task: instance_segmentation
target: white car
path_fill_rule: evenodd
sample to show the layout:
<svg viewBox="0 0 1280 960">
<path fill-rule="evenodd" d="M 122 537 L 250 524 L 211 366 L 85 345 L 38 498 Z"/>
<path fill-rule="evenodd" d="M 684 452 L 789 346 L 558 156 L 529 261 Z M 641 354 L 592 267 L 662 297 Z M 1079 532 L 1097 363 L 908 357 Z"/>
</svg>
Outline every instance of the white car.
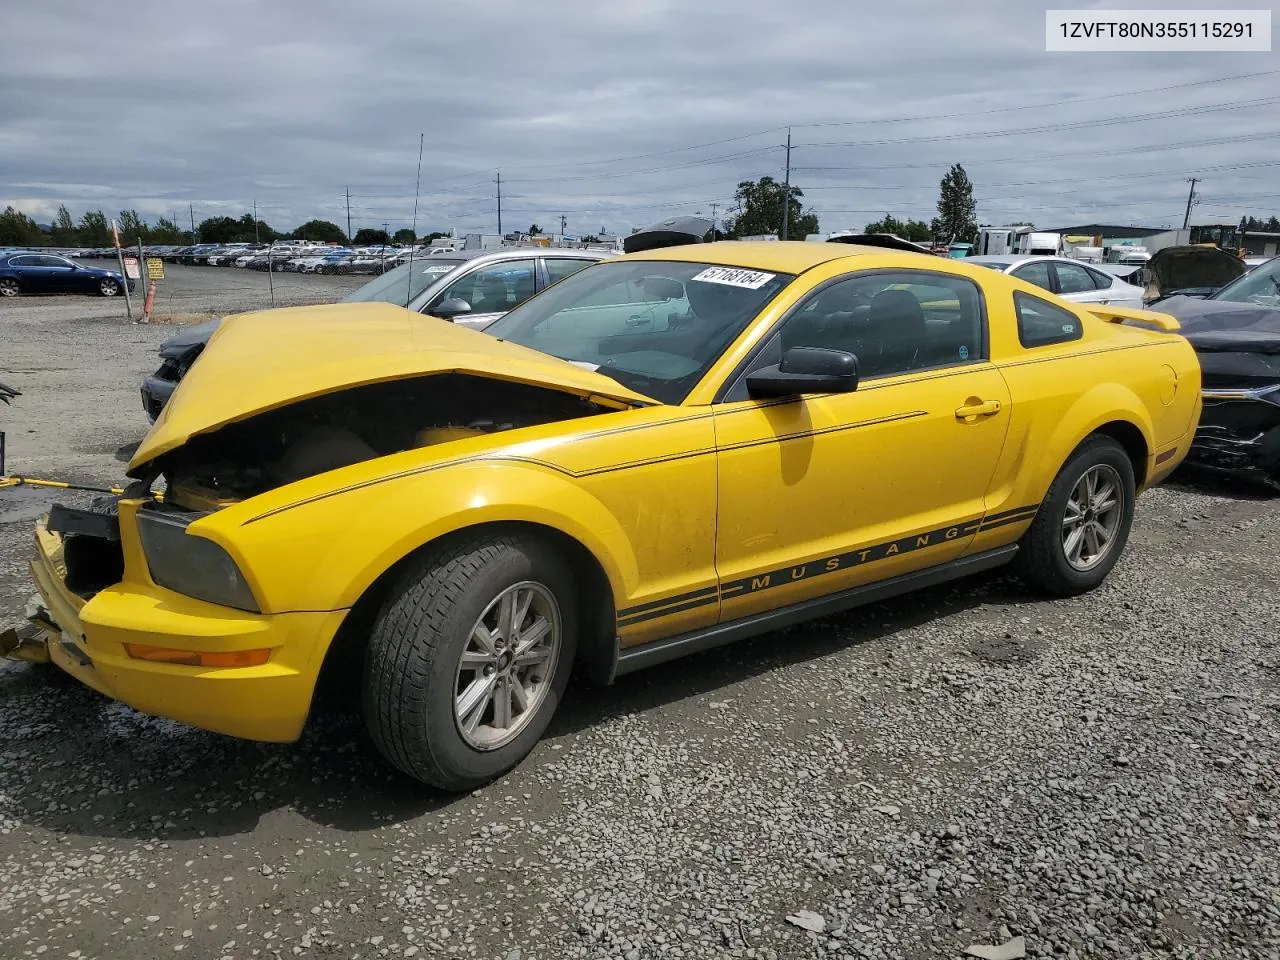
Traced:
<svg viewBox="0 0 1280 960">
<path fill-rule="evenodd" d="M 1067 300 L 1078 303 L 1107 304 L 1122 307 L 1143 308 L 1143 289 L 1097 267 L 1064 257 L 1013 255 L 984 255 L 965 258 L 965 262 L 976 263 L 1016 277 L 1055 293 Z M 1141 268 L 1130 266 L 1130 270 Z"/>
</svg>

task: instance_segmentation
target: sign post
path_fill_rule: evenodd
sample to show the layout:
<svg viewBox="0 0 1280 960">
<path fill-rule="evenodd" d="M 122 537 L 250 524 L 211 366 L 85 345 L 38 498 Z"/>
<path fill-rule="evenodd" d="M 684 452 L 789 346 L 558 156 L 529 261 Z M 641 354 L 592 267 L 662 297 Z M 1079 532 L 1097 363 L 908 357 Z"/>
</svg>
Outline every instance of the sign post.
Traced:
<svg viewBox="0 0 1280 960">
<path fill-rule="evenodd" d="M 127 320 L 132 321 L 131 303 L 127 280 L 126 265 L 120 244 L 118 227 L 114 218 L 110 222 L 113 242 L 116 252 L 121 275 L 124 280 L 123 291 L 126 307 Z"/>
</svg>

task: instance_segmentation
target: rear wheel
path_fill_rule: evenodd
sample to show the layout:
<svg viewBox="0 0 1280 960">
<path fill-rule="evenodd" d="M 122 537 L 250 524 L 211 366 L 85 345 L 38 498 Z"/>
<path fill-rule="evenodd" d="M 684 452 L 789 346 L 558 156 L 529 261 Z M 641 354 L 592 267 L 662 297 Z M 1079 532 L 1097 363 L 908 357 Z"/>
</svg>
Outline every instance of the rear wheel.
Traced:
<svg viewBox="0 0 1280 960">
<path fill-rule="evenodd" d="M 98 292 L 105 297 L 114 297 L 120 293 L 121 286 L 119 282 L 112 278 L 107 277 L 101 280 L 98 285 Z"/>
<path fill-rule="evenodd" d="M 1118 561 L 1130 532 L 1136 496 L 1133 465 L 1123 447 L 1108 436 L 1094 436 L 1082 443 L 1057 475 L 1034 521 L 1023 538 L 1014 564 L 1019 575 L 1031 586 L 1053 594 L 1065 596 L 1087 592 L 1100 584 Z"/>
<path fill-rule="evenodd" d="M 525 757 L 545 731 L 566 687 L 576 648 L 577 602 L 575 582 L 568 566 L 556 552 L 535 538 L 499 535 L 457 542 L 422 558 L 402 578 L 376 622 L 366 654 L 363 684 L 363 706 L 366 723 L 379 750 L 399 769 L 421 781 L 447 790 L 466 791 L 500 776 Z"/>
<path fill-rule="evenodd" d="M 0 278 L 0 296 L 7 297 L 17 297 L 21 292 L 21 287 L 18 281 L 12 278 Z"/>
</svg>

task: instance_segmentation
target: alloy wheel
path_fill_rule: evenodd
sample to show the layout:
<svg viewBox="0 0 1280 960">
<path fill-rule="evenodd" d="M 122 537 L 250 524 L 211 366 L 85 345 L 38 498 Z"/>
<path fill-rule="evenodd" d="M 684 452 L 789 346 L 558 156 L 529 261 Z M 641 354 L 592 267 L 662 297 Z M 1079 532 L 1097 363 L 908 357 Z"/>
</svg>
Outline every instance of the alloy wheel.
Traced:
<svg viewBox="0 0 1280 960">
<path fill-rule="evenodd" d="M 0 296 L 9 297 L 14 297 L 20 294 L 20 286 L 17 281 L 11 278 L 0 279 Z"/>
<path fill-rule="evenodd" d="M 1065 507 L 1062 526 L 1062 547 L 1068 564 L 1077 571 L 1085 572 L 1097 566 L 1110 554 L 1115 544 L 1124 513 L 1123 488 L 1119 474 L 1110 464 L 1095 464 L 1082 475 L 1072 489 Z"/>
<path fill-rule="evenodd" d="M 542 584 L 524 580 L 505 589 L 490 602 L 470 630 L 457 667 L 454 688 L 454 715 L 459 734 L 468 745 L 483 751 L 499 749 L 516 738 L 537 713 L 549 693 L 562 646 L 563 630 L 559 608 L 552 593 Z"/>
<path fill-rule="evenodd" d="M 106 278 L 99 283 L 99 290 L 102 296 L 111 297 L 116 295 L 119 291 L 119 285 L 114 279 Z"/>
</svg>

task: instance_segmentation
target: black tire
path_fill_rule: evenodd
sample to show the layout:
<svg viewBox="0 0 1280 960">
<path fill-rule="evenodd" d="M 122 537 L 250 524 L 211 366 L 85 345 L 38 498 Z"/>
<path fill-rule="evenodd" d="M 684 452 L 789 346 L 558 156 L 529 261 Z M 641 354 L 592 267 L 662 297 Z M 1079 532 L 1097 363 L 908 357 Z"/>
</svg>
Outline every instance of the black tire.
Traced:
<svg viewBox="0 0 1280 960">
<path fill-rule="evenodd" d="M 106 297 L 113 297 L 119 295 L 121 291 L 121 284 L 112 278 L 105 278 L 98 283 L 98 291 L 101 296 Z"/>
<path fill-rule="evenodd" d="M 408 569 L 393 589 L 374 626 L 365 655 L 362 690 L 364 720 L 379 751 L 401 771 L 425 783 L 449 791 L 468 791 L 499 777 L 521 761 L 543 735 L 561 699 L 573 665 L 577 636 L 577 592 L 571 569 L 552 547 L 524 535 L 490 535 L 455 540 L 427 553 Z M 553 675 L 539 703 L 514 739 L 492 749 L 480 749 L 465 740 L 455 717 L 459 665 L 473 627 L 495 598 L 516 584 L 537 582 L 553 597 L 560 618 L 561 638 Z"/>
<path fill-rule="evenodd" d="M 1095 434 L 1086 440 L 1074 451 L 1053 482 L 1031 526 L 1023 536 L 1013 566 L 1022 580 L 1035 589 L 1057 596 L 1072 596 L 1089 591 L 1101 584 L 1123 553 L 1131 527 L 1136 499 L 1134 469 L 1126 450 L 1113 438 Z M 1070 500 L 1077 485 L 1088 471 L 1099 468 L 1112 470 L 1119 483 L 1119 518 L 1107 551 L 1088 570 L 1079 569 L 1069 561 L 1064 543 L 1063 532 Z"/>
</svg>

